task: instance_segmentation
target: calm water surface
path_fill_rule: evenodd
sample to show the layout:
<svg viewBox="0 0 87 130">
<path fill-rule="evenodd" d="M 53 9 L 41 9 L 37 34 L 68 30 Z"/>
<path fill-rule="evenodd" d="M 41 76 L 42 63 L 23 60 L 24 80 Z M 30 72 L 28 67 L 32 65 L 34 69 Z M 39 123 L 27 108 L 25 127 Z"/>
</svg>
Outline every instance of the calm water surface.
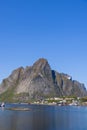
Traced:
<svg viewBox="0 0 87 130">
<path fill-rule="evenodd" d="M 22 107 L 31 108 L 31 111 L 14 111 L 3 109 L 0 108 L 0 130 L 87 130 L 87 107 L 77 107 L 61 106 L 62 107 L 56 106 L 47 106 L 41 105 L 43 106 L 37 105 L 26 105 L 8 104 L 7 103 L 6 108 L 11 107 Z"/>
</svg>

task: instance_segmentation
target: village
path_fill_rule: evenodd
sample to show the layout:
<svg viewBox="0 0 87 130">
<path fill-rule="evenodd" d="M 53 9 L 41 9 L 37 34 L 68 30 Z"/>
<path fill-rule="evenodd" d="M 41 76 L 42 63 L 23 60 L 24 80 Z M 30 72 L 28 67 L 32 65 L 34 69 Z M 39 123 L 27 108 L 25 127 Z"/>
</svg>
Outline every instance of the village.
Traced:
<svg viewBox="0 0 87 130">
<path fill-rule="evenodd" d="M 78 97 L 55 97 L 53 98 L 47 98 L 43 100 L 34 101 L 32 104 L 39 104 L 52 105 L 65 106 L 87 106 L 87 99 L 85 96 L 84 98 Z"/>
</svg>

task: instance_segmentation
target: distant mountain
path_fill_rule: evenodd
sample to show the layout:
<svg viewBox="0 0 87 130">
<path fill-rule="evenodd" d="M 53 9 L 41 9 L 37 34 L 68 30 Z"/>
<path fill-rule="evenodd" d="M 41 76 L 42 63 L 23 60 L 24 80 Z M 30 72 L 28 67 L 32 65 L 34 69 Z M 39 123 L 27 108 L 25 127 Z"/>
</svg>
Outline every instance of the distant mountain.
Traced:
<svg viewBox="0 0 87 130">
<path fill-rule="evenodd" d="M 11 75 L 8 78 L 4 79 L 0 85 L 0 100 L 9 101 L 25 101 L 37 99 L 42 99 L 47 97 L 51 97 L 68 96 L 77 96 L 82 97 L 87 95 L 87 92 L 85 87 L 84 84 L 77 82 L 79 81 L 72 80 L 72 77 L 67 74 L 57 72 L 53 70 L 51 70 L 51 68 L 47 60 L 42 58 L 43 59 L 40 59 L 33 64 L 33 66 L 28 67 L 28 66 L 25 68 L 21 67 L 13 71 Z"/>
</svg>

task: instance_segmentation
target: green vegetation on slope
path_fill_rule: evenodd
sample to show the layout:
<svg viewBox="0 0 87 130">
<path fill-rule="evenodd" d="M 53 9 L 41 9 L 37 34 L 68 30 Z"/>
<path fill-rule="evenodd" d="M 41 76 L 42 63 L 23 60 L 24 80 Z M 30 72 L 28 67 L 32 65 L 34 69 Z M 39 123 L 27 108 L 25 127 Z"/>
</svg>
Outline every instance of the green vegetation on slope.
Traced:
<svg viewBox="0 0 87 130">
<path fill-rule="evenodd" d="M 13 102 L 14 92 L 15 87 L 12 87 L 10 88 L 6 91 L 0 95 L 0 101 L 3 102 L 1 101 L 8 102 Z"/>
</svg>

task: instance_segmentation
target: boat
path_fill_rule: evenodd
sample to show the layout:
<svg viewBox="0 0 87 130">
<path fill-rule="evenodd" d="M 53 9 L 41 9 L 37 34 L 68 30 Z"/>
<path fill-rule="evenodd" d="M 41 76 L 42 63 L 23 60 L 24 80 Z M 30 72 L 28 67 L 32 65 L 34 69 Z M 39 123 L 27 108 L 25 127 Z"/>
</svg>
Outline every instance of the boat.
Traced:
<svg viewBox="0 0 87 130">
<path fill-rule="evenodd" d="M 5 107 L 5 103 L 3 101 L 0 106 L 1 107 Z"/>
</svg>

